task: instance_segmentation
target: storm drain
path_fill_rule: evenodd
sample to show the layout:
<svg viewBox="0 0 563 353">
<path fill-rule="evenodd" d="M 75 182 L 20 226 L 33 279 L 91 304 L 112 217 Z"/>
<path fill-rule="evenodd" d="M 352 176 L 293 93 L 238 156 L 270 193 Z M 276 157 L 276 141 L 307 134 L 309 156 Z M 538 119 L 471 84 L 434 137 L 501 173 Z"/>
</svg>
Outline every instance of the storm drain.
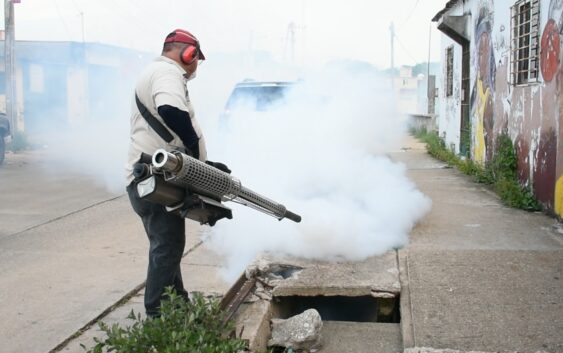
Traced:
<svg viewBox="0 0 563 353">
<path fill-rule="evenodd" d="M 275 318 L 285 319 L 300 314 L 308 309 L 316 309 L 319 313 L 323 321 L 365 322 L 378 323 L 400 323 L 400 299 L 398 295 L 396 297 L 390 298 L 377 298 L 370 296 L 359 296 L 355 297 L 343 296 L 292 296 L 274 297 L 272 301 L 272 311 Z"/>
</svg>

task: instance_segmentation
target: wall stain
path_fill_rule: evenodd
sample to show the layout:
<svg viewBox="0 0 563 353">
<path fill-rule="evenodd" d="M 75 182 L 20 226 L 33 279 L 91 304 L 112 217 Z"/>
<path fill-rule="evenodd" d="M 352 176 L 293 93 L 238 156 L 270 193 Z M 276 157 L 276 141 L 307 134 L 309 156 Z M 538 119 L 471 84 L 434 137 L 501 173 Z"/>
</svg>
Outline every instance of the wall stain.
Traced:
<svg viewBox="0 0 563 353">
<path fill-rule="evenodd" d="M 533 181 L 534 179 L 533 187 L 536 197 L 543 205 L 549 209 L 553 209 L 556 177 L 555 173 L 556 171 L 557 135 L 554 129 L 550 129 L 546 132 L 542 133 L 536 154 L 536 160 Z"/>
</svg>

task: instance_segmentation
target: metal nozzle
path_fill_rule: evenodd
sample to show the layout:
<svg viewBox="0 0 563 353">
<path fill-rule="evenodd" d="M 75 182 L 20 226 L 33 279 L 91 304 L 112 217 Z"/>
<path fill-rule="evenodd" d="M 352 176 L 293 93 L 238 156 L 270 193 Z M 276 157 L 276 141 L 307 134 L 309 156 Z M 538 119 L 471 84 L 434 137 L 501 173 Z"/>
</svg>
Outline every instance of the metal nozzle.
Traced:
<svg viewBox="0 0 563 353">
<path fill-rule="evenodd" d="M 180 158 L 173 154 L 163 149 L 159 149 L 153 154 L 152 161 L 153 166 L 168 172 L 176 172 L 180 170 L 182 165 Z"/>
</svg>

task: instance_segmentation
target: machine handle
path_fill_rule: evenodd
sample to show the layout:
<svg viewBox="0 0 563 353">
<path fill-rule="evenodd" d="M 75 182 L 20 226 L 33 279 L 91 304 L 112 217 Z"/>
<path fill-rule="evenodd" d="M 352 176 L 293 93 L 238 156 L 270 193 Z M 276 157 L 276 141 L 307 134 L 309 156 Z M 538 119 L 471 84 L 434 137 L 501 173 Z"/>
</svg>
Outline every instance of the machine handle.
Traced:
<svg viewBox="0 0 563 353">
<path fill-rule="evenodd" d="M 140 156 L 139 163 L 150 164 L 152 163 L 152 155 L 142 152 Z"/>
</svg>

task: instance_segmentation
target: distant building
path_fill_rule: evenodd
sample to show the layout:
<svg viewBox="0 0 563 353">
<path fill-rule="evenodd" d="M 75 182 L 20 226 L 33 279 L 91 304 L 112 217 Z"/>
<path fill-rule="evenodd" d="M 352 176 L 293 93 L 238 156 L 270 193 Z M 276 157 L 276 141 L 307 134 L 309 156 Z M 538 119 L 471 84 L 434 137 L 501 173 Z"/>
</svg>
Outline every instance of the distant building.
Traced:
<svg viewBox="0 0 563 353">
<path fill-rule="evenodd" d="M 444 34 L 442 44 L 443 89 L 440 94 L 441 106 L 439 117 L 439 133 L 454 151 L 468 156 L 482 165 L 493 157 L 498 136 L 506 132 L 514 142 L 518 158 L 518 174 L 521 182 L 530 186 L 538 200 L 545 206 L 559 215 L 563 215 L 563 95 L 563 72 L 561 68 L 561 43 L 560 32 L 563 28 L 563 6 L 560 0 L 487 0 L 450 0 L 433 19 Z"/>
<path fill-rule="evenodd" d="M 134 79 L 142 66 L 152 59 L 150 55 L 136 51 L 104 44 L 67 42 L 23 41 L 17 41 L 15 48 L 16 74 L 17 129 L 33 134 L 55 129 L 90 119 L 111 119 L 120 113 L 121 107 L 129 107 Z M 4 46 L 0 45 L 0 110 L 5 112 L 5 87 Z"/>
<path fill-rule="evenodd" d="M 395 90 L 395 94 L 397 99 L 398 109 L 399 112 L 405 114 L 411 114 L 420 113 L 419 106 L 418 91 L 419 83 L 423 80 L 418 77 L 413 77 L 411 66 L 401 66 L 399 69 L 399 75 L 393 78 L 394 82 L 393 85 Z"/>
<path fill-rule="evenodd" d="M 393 76 L 392 80 L 398 112 L 408 117 L 409 128 L 433 130 L 435 128 L 436 110 L 439 105 L 434 96 L 439 89 L 436 83 L 434 71 L 429 73 L 431 74 L 427 77 L 428 71 L 427 64 L 418 64 L 416 67 L 403 65 L 398 69 L 398 76 Z M 424 70 L 425 74 L 420 73 L 420 65 L 424 65 L 427 68 Z M 417 74 L 413 73 L 416 68 L 419 73 Z M 434 68 L 437 66 L 433 63 Z"/>
</svg>

